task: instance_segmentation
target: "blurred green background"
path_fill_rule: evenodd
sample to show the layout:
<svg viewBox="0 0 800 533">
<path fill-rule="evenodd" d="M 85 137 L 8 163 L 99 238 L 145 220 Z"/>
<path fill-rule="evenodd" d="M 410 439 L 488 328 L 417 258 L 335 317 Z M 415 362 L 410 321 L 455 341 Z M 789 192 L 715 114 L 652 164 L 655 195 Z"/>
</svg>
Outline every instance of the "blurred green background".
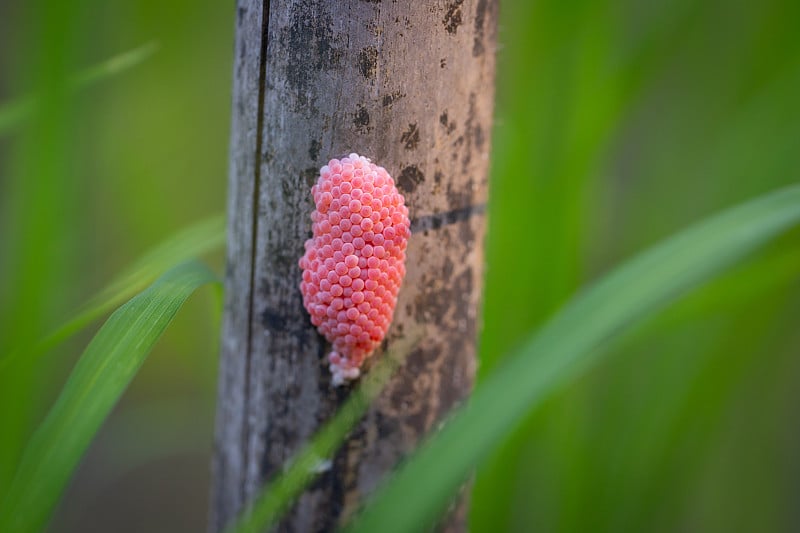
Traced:
<svg viewBox="0 0 800 533">
<path fill-rule="evenodd" d="M 484 375 L 574 292 L 627 257 L 710 213 L 797 180 L 800 159 L 800 4 L 791 1 L 527 2 L 502 2 L 484 321 L 480 373 Z M 800 414 L 800 232 L 793 231 L 614 344 L 615 355 L 558 394 L 532 416 L 478 472 L 472 502 L 472 531 L 796 531 L 800 529 Z M 60 2 L 0 3 L 0 104 L 40 90 L 42 109 L 23 126 L 0 132 L 0 354 L 41 336 L 152 245 L 196 220 L 225 210 L 234 8 L 232 2 Z M 91 447 L 51 525 L 50 531 L 205 531 L 216 378 L 217 300 L 202 290 L 178 316 Z M 45 356 L 0 370 L 0 499 L 24 442 L 47 409 L 92 330 Z M 153 41 L 159 49 L 140 65 L 73 94 L 64 88 L 70 73 Z M 221 272 L 220 255 L 208 259 Z"/>
</svg>

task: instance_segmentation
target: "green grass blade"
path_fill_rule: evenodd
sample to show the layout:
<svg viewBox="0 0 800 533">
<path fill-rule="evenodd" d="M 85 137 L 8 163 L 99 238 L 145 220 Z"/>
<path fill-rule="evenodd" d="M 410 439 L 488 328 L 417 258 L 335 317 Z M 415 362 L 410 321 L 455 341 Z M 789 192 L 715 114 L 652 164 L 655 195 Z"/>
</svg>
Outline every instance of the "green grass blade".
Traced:
<svg viewBox="0 0 800 533">
<path fill-rule="evenodd" d="M 79 73 L 70 80 L 70 88 L 74 90 L 82 89 L 87 86 L 125 71 L 139 64 L 152 55 L 158 47 L 155 43 L 149 43 L 139 47 L 110 58 Z M 0 137 L 32 115 L 36 110 L 38 106 L 36 97 L 31 95 L 0 105 Z"/>
<path fill-rule="evenodd" d="M 39 531 L 44 527 L 72 473 L 95 434 L 134 376 L 152 348 L 186 299 L 197 287 L 216 280 L 215 275 L 202 264 L 192 261 L 172 269 L 148 288 L 113 313 L 85 350 L 54 405 L 28 444 L 16 473 L 8 496 L 0 508 L 0 530 L 24 533 Z"/>
<path fill-rule="evenodd" d="M 72 86 L 76 89 L 81 89 L 115 75 L 124 72 L 146 60 L 156 52 L 159 45 L 155 42 L 150 42 L 136 48 L 110 58 L 96 65 L 90 67 L 80 72 L 71 80 Z"/>
<path fill-rule="evenodd" d="M 0 137 L 32 115 L 36 107 L 36 100 L 31 96 L 26 96 L 10 102 L 0 105 Z"/>
<path fill-rule="evenodd" d="M 304 448 L 292 459 L 283 473 L 266 485 L 250 507 L 237 521 L 226 529 L 226 533 L 257 533 L 266 530 L 275 524 L 314 478 L 328 467 L 336 451 L 388 382 L 394 372 L 402 363 L 406 354 L 412 351 L 414 346 L 421 338 L 408 335 L 403 339 L 394 344 L 392 352 L 384 355 L 335 414 Z"/>
<path fill-rule="evenodd" d="M 224 244 L 225 239 L 224 216 L 218 215 L 199 222 L 178 232 L 149 251 L 95 296 L 66 322 L 54 329 L 29 349 L 18 349 L 0 359 L 0 371 L 20 357 L 36 357 L 48 351 L 81 330 L 143 289 L 155 280 L 158 275 L 183 262 L 219 248 Z"/>
<path fill-rule="evenodd" d="M 604 353 L 602 346 L 616 334 L 652 314 L 685 291 L 707 279 L 722 268 L 775 235 L 800 221 L 800 186 L 791 186 L 723 212 L 671 238 L 629 261 L 574 298 L 478 387 L 467 405 L 455 413 L 441 431 L 424 444 L 377 494 L 348 531 L 355 532 L 395 532 L 416 531 L 433 522 L 475 465 L 536 406 L 550 393 Z"/>
</svg>

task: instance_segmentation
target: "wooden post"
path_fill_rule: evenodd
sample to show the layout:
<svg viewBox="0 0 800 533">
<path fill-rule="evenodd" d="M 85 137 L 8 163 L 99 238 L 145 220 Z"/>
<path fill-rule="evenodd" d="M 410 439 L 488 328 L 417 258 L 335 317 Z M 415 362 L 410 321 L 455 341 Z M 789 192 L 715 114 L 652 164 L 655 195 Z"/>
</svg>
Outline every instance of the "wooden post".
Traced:
<svg viewBox="0 0 800 533">
<path fill-rule="evenodd" d="M 325 361 L 326 346 L 309 321 L 299 290 L 300 273 L 297 263 L 310 232 L 311 194 L 321 164 L 354 151 L 373 159 L 393 175 L 409 207 L 413 233 L 409 243 L 407 271 L 387 345 L 411 330 L 424 332 L 423 339 L 337 455 L 331 470 L 321 475 L 286 517 L 281 531 L 329 531 L 349 516 L 385 475 L 470 391 L 475 367 L 475 344 L 482 277 L 488 159 L 492 114 L 497 0 L 456 0 L 424 2 L 409 0 L 238 0 L 228 216 L 229 220 L 225 309 L 216 436 L 215 477 L 211 530 L 220 531 L 328 418 L 346 396 L 346 390 L 332 389 Z M 460 530 L 463 515 L 449 522 Z"/>
</svg>

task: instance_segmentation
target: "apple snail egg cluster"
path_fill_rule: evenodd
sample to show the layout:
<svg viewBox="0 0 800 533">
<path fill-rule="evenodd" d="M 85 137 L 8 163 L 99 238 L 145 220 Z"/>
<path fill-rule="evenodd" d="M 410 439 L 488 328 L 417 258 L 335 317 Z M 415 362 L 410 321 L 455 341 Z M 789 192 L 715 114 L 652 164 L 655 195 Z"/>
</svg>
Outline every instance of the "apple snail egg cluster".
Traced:
<svg viewBox="0 0 800 533">
<path fill-rule="evenodd" d="M 410 229 L 407 207 L 392 178 L 384 168 L 374 164 L 367 158 L 354 153 L 340 160 L 334 159 L 321 168 L 318 183 L 311 188 L 316 207 L 311 216 L 313 236 L 305 242 L 305 252 L 299 262 L 302 273 L 301 291 L 304 305 L 311 317 L 311 321 L 332 345 L 333 351 L 327 356 L 334 386 L 338 386 L 359 377 L 362 364 L 380 344 L 386 334 L 394 313 L 399 289 L 405 274 L 405 255 Z"/>
</svg>

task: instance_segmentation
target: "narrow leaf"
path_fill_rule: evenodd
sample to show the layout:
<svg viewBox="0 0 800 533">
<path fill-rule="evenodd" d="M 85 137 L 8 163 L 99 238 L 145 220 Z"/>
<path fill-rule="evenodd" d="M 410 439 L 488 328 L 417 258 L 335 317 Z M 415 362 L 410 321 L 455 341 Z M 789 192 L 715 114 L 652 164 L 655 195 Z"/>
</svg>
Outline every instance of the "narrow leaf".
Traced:
<svg viewBox="0 0 800 533">
<path fill-rule="evenodd" d="M 186 299 L 197 287 L 216 280 L 214 274 L 202 264 L 193 261 L 181 265 L 168 272 L 152 285 L 113 313 L 85 350 L 54 405 L 28 444 L 14 478 L 8 497 L 0 507 L 0 531 L 23 533 L 39 531 L 44 527 L 71 475 L 95 434 L 134 376 L 154 345 Z"/>
<path fill-rule="evenodd" d="M 395 532 L 418 531 L 433 522 L 474 467 L 535 407 L 559 386 L 602 356 L 604 344 L 618 333 L 659 310 L 667 303 L 775 235 L 800 222 L 800 186 L 791 186 L 716 215 L 639 255 L 575 297 L 476 389 L 468 404 L 454 413 L 442 430 L 431 438 L 378 492 L 349 530 L 353 532 Z"/>
<path fill-rule="evenodd" d="M 20 357 L 36 357 L 50 350 L 122 303 L 154 281 L 159 274 L 168 270 L 178 264 L 221 247 L 225 241 L 224 219 L 221 215 L 217 215 L 182 230 L 149 251 L 96 295 L 66 322 L 55 328 L 30 348 L 20 348 L 0 359 L 0 371 Z"/>
<path fill-rule="evenodd" d="M 118 55 L 80 72 L 69 82 L 72 89 L 80 89 L 129 69 L 145 60 L 154 53 L 157 47 L 156 43 L 150 43 Z M 36 111 L 38 103 L 36 97 L 31 95 L 0 105 L 0 137 L 29 117 Z"/>
<path fill-rule="evenodd" d="M 371 370 L 336 413 L 314 437 L 288 464 L 285 471 L 267 484 L 253 503 L 237 521 L 226 529 L 226 533 L 256 533 L 266 530 L 278 521 L 316 476 L 330 468 L 333 455 L 385 386 L 395 371 L 422 336 L 408 335 L 394 345 L 391 353 L 384 354 L 381 359 Z"/>
</svg>

